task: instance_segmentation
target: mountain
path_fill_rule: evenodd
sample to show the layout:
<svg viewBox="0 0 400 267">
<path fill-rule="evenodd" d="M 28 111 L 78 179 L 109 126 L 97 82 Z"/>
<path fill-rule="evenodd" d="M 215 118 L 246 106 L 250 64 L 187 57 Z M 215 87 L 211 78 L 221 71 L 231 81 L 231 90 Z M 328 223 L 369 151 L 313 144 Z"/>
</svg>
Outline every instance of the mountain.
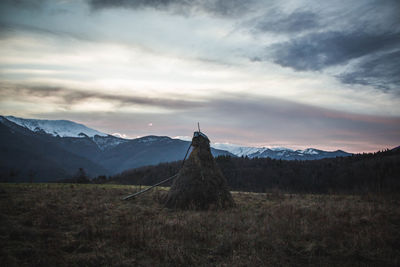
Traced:
<svg viewBox="0 0 400 267">
<path fill-rule="evenodd" d="M 94 176 L 102 174 L 109 174 L 110 172 L 99 165 L 84 157 L 69 151 L 60 146 L 57 138 L 47 134 L 33 132 L 26 128 L 20 126 L 0 116 L 0 181 L 25 182 L 33 179 L 34 181 L 41 182 L 61 179 L 73 176 L 78 169 L 83 167 L 89 175 Z"/>
<path fill-rule="evenodd" d="M 351 156 L 352 154 L 345 152 L 341 150 L 331 151 L 325 151 L 312 148 L 308 148 L 304 150 L 294 150 L 296 151 L 290 150 L 275 150 L 267 149 L 261 152 L 259 152 L 248 155 L 249 158 L 266 158 L 268 157 L 273 159 L 296 160 L 314 160 L 326 158 L 344 157 Z"/>
<path fill-rule="evenodd" d="M 15 181 L 28 181 L 34 173 L 35 181 L 48 181 L 69 178 L 80 168 L 84 168 L 90 176 L 115 174 L 122 171 L 142 166 L 180 160 L 184 157 L 191 142 L 159 136 L 149 136 L 136 139 L 125 139 L 102 133 L 71 121 L 59 121 L 24 119 L 13 117 L 0 117 L 0 180 Z M 213 156 L 224 155 L 235 156 L 227 151 L 212 149 Z"/>
<path fill-rule="evenodd" d="M 110 150 L 106 153 L 101 154 L 97 160 L 102 163 L 103 166 L 115 173 L 121 172 L 125 170 L 147 165 L 153 165 L 164 162 L 177 161 L 183 159 L 189 147 L 190 143 L 189 141 L 185 141 L 164 136 L 148 136 L 131 140 Z M 225 151 L 212 148 L 211 151 L 213 156 L 226 155 L 235 156 L 227 151 Z"/>
<path fill-rule="evenodd" d="M 99 132 L 99 131 L 89 128 L 84 125 L 76 123 L 71 121 L 65 120 L 49 120 L 29 119 L 19 118 L 12 116 L 6 116 L 5 118 L 10 121 L 16 124 L 26 128 L 32 131 L 37 132 L 43 131 L 48 134 L 55 136 L 66 137 L 79 137 L 83 134 L 90 137 L 99 136 L 108 136 L 107 134 Z"/>
<path fill-rule="evenodd" d="M 211 145 L 215 148 L 226 150 L 239 157 L 246 156 L 250 158 L 270 158 L 274 159 L 295 160 L 314 160 L 318 159 L 340 157 L 350 156 L 353 154 L 345 152 L 341 150 L 331 151 L 325 151 L 312 148 L 308 148 L 303 150 L 295 150 L 287 148 L 275 147 L 277 148 L 266 148 L 248 147 L 231 144 L 217 143 Z"/>
<path fill-rule="evenodd" d="M 251 154 L 263 152 L 266 148 L 249 147 L 232 144 L 222 143 L 214 143 L 210 145 L 215 148 L 225 150 L 230 152 L 235 155 L 239 157 L 243 156 L 247 156 Z"/>
<path fill-rule="evenodd" d="M 167 145 L 173 142 L 173 146 L 179 147 L 182 145 L 179 141 L 174 142 L 168 137 L 149 136 L 142 138 L 131 140 L 121 138 L 106 134 L 71 121 L 65 120 L 49 120 L 27 119 L 10 116 L 6 116 L 5 118 L 23 127 L 35 132 L 43 132 L 51 135 L 55 137 L 64 137 L 60 141 L 66 149 L 79 155 L 83 155 L 90 159 L 106 165 L 113 171 L 121 171 L 126 168 L 122 166 L 142 166 L 167 161 L 170 159 L 176 160 L 180 159 L 181 153 L 175 154 L 175 150 L 167 150 L 170 154 L 166 155 L 161 152 L 150 151 L 147 155 L 136 154 L 143 149 L 148 150 L 148 145 L 161 146 Z M 343 156 L 349 156 L 352 154 L 339 150 L 330 152 L 311 148 L 303 150 L 294 150 L 287 148 L 283 148 L 249 147 L 231 144 L 215 143 L 210 145 L 212 146 L 214 155 L 219 155 L 219 150 L 227 151 L 236 156 L 246 156 L 250 158 L 267 158 L 291 160 L 311 160 Z M 98 150 L 106 151 L 110 150 L 123 143 L 129 143 L 105 155 L 97 156 Z M 148 144 L 142 147 L 141 143 L 145 143 L 145 139 Z M 113 158 L 109 157 L 112 153 Z"/>
<path fill-rule="evenodd" d="M 108 150 L 122 143 L 128 142 L 128 140 L 103 133 L 85 126 L 85 125 L 66 120 L 51 120 L 29 119 L 19 118 L 12 116 L 5 116 L 4 118 L 13 123 L 37 133 L 47 134 L 56 137 L 63 137 L 58 139 L 58 140 L 65 145 L 65 149 L 74 152 L 80 152 L 77 154 L 90 154 L 94 152 L 93 150 Z"/>
<path fill-rule="evenodd" d="M 182 160 L 191 142 L 163 136 L 147 136 L 135 139 L 125 139 L 103 133 L 74 122 L 65 120 L 45 120 L 27 119 L 10 116 L 4 117 L 0 116 L 0 180 L 27 181 L 33 177 L 37 181 L 46 181 L 69 178 L 75 174 L 79 168 L 85 169 L 89 176 L 111 175 L 142 166 Z M 266 158 L 292 160 L 311 160 L 331 157 L 352 155 L 341 150 L 330 152 L 315 149 L 295 150 L 284 148 L 266 148 L 246 147 L 228 144 L 212 144 L 211 150 L 213 155 L 245 156 L 251 158 Z"/>
</svg>

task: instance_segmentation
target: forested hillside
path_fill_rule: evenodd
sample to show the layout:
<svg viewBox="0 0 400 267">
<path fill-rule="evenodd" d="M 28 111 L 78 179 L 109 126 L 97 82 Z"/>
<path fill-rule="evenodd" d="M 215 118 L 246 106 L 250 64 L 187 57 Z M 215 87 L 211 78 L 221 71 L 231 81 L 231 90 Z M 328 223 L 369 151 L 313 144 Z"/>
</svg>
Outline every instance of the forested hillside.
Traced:
<svg viewBox="0 0 400 267">
<path fill-rule="evenodd" d="M 395 149 L 374 153 L 360 154 L 349 157 L 342 157 L 310 161 L 291 161 L 257 158 L 251 159 L 244 157 L 235 158 L 227 156 L 216 157 L 216 161 L 227 179 L 229 185 L 232 190 L 259 192 L 267 192 L 273 190 L 282 190 L 288 192 L 327 193 L 380 192 L 398 192 L 400 188 L 400 149 Z M 172 162 L 130 170 L 112 177 L 106 181 L 103 177 L 103 182 L 108 182 L 125 184 L 150 185 L 155 183 L 178 172 L 181 166 L 182 162 Z"/>
</svg>

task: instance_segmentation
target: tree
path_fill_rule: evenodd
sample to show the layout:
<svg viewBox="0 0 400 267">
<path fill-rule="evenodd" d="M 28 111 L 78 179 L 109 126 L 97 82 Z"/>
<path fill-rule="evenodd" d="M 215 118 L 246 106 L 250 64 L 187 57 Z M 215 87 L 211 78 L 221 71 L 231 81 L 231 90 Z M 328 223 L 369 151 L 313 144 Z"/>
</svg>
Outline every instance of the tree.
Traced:
<svg viewBox="0 0 400 267">
<path fill-rule="evenodd" d="M 29 178 L 29 182 L 32 183 L 34 182 L 34 178 L 36 174 L 36 172 L 34 170 L 30 169 L 28 173 Z"/>
<path fill-rule="evenodd" d="M 90 180 L 87 175 L 84 169 L 83 168 L 79 168 L 77 172 L 74 177 L 76 183 L 90 183 Z"/>
</svg>

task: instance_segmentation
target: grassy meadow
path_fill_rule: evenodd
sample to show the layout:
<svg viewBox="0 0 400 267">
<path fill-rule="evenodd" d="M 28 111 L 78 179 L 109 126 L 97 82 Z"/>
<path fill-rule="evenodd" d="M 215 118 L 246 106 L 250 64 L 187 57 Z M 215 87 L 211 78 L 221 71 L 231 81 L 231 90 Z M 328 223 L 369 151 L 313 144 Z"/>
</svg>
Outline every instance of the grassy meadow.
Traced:
<svg viewBox="0 0 400 267">
<path fill-rule="evenodd" d="M 224 211 L 175 211 L 164 208 L 160 201 L 166 193 L 166 188 L 157 189 L 129 201 L 122 201 L 121 197 L 139 189 L 133 186 L 109 185 L 45 184 L 0 184 L 0 266 L 232 266 L 400 266 L 400 196 L 360 195 L 318 195 L 271 193 L 261 194 L 232 192 L 237 207 Z"/>
</svg>

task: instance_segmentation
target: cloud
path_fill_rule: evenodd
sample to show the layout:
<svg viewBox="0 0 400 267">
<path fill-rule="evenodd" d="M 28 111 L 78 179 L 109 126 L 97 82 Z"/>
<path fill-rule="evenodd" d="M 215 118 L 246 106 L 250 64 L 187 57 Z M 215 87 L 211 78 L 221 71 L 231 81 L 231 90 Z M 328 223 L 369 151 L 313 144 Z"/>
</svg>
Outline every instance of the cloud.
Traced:
<svg viewBox="0 0 400 267">
<path fill-rule="evenodd" d="M 286 14 L 276 10 L 271 10 L 262 16 L 252 19 L 250 23 L 245 23 L 254 29 L 257 34 L 261 32 L 288 33 L 302 32 L 303 31 L 317 28 L 320 25 L 318 15 L 312 12 L 308 11 L 300 10 L 296 10 L 290 14 Z"/>
<path fill-rule="evenodd" d="M 33 25 L 21 24 L 10 22 L 4 23 L 0 22 L 0 39 L 3 38 L 5 39 L 11 37 L 16 34 L 17 31 L 22 32 L 25 34 L 31 33 L 34 34 L 46 36 L 51 36 L 56 38 L 59 37 L 73 38 L 73 39 L 85 41 L 92 41 L 96 40 L 89 34 L 79 32 L 67 31 L 60 29 L 52 29 L 44 27 L 40 27 Z"/>
<path fill-rule="evenodd" d="M 216 96 L 208 101 L 207 107 L 216 111 L 223 116 L 230 114 L 235 114 L 234 119 L 239 119 L 256 127 L 263 124 L 262 122 L 267 119 L 275 121 L 275 117 L 278 126 L 290 121 L 301 128 L 306 127 L 310 127 L 313 123 L 318 121 L 323 125 L 326 121 L 328 126 L 330 121 L 343 122 L 347 122 L 349 127 L 353 122 L 376 123 L 380 123 L 389 125 L 395 122 L 400 122 L 398 117 L 365 115 L 336 110 L 305 104 L 298 103 L 294 101 L 271 97 L 260 97 L 241 94 L 228 94 L 230 95 Z M 337 124 L 332 123 L 331 126 L 335 127 Z"/>
<path fill-rule="evenodd" d="M 293 147 L 302 146 L 306 147 L 313 146 L 324 149 L 334 149 L 341 148 L 352 152 L 359 151 L 371 151 L 394 146 L 400 142 L 400 117 L 364 115 L 318 107 L 272 97 L 264 97 L 256 95 L 227 93 L 204 96 L 194 101 L 184 98 L 174 99 L 167 96 L 156 98 L 126 95 L 113 95 L 109 93 L 86 91 L 55 86 L 30 86 L 18 85 L 2 82 L 0 86 L 0 106 L 3 113 L 7 110 L 5 104 L 9 100 L 31 106 L 27 114 L 21 116 L 75 120 L 105 132 L 114 133 L 123 133 L 128 136 L 142 136 L 152 134 L 158 135 L 179 136 L 191 133 L 199 121 L 206 132 L 214 142 L 226 142 L 250 145 L 277 145 Z M 85 106 L 87 101 L 96 103 L 97 100 L 111 104 L 115 107 L 108 109 L 99 108 L 94 110 L 60 108 L 75 105 Z M 42 103 L 51 104 L 59 108 L 47 111 L 42 108 Z M 131 105 L 141 107 L 136 110 L 120 109 L 125 105 Z M 158 107 L 163 109 L 155 112 L 143 107 Z M 152 126 L 148 127 L 150 122 Z"/>
<path fill-rule="evenodd" d="M 355 66 L 353 71 L 348 72 L 338 75 L 338 77 L 343 83 L 350 84 L 372 85 L 377 88 L 380 88 L 387 91 L 395 91 L 396 94 L 400 95 L 400 50 L 390 52 L 382 55 L 374 57 L 368 57 L 364 59 L 358 64 Z"/>
<path fill-rule="evenodd" d="M 288 67 L 298 71 L 321 71 L 329 67 L 336 66 L 345 66 L 354 60 L 358 60 L 349 68 L 343 68 L 342 73 L 335 76 L 342 82 L 346 84 L 359 84 L 371 86 L 384 91 L 393 90 L 398 90 L 399 86 L 400 66 L 399 60 L 400 56 L 400 33 L 394 32 L 379 33 L 381 32 L 368 33 L 360 31 L 353 32 L 330 32 L 314 33 L 285 42 L 272 45 L 268 47 L 270 56 L 275 63 L 284 67 Z"/>
<path fill-rule="evenodd" d="M 377 33 L 355 32 L 324 32 L 320 33 L 314 33 L 301 37 L 293 39 L 287 42 L 275 44 L 267 48 L 271 54 L 274 62 L 282 66 L 291 68 L 300 71 L 313 70 L 311 71 L 321 70 L 331 66 L 348 63 L 350 60 L 362 57 L 369 54 L 392 48 L 400 44 L 400 35 L 397 33 Z"/>
<path fill-rule="evenodd" d="M 180 14 L 191 14 L 199 12 L 204 12 L 212 15 L 221 16 L 237 16 L 248 12 L 255 1 L 253 0 L 210 0 L 206 1 L 202 0 L 195 0 L 191 1 L 183 0 L 120 0 L 116 1 L 112 0 L 89 0 L 89 4 L 93 10 L 99 10 L 109 8 L 129 8 L 134 9 L 153 8 L 158 10 L 162 10 Z"/>
<path fill-rule="evenodd" d="M 43 5 L 49 0 L 2 0 L 0 3 L 0 8 L 12 6 L 12 7 L 28 9 L 30 10 L 35 9 L 39 9 L 43 7 Z"/>
<path fill-rule="evenodd" d="M 1 83 L 0 86 L 0 96 L 4 99 L 17 99 L 23 101 L 31 101 L 31 98 L 34 97 L 44 99 L 49 98 L 50 103 L 52 100 L 56 104 L 65 106 L 67 107 L 76 104 L 82 103 L 89 100 L 99 100 L 113 103 L 118 106 L 131 105 L 147 106 L 165 108 L 172 110 L 187 109 L 200 107 L 205 104 L 200 101 L 195 101 L 182 99 L 166 98 L 158 98 L 139 96 L 113 94 L 84 90 L 75 90 L 67 88 L 54 86 L 29 86 L 17 84 Z"/>
</svg>

